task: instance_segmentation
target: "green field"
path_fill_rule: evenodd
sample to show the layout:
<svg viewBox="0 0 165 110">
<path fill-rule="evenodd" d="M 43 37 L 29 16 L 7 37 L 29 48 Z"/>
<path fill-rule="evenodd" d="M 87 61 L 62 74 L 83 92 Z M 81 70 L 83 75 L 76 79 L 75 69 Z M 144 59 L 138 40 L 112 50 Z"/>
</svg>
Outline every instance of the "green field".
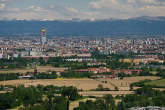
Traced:
<svg viewBox="0 0 165 110">
<path fill-rule="evenodd" d="M 165 87 L 165 79 L 158 79 L 160 80 L 155 80 L 148 82 L 145 83 L 145 85 L 148 85 L 160 87 Z"/>
</svg>

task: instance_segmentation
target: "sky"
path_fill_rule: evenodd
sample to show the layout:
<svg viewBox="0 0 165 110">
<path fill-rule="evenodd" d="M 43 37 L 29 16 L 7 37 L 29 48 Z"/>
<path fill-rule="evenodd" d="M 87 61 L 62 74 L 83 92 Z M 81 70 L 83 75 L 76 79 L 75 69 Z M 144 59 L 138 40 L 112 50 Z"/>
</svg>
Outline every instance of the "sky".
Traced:
<svg viewBox="0 0 165 110">
<path fill-rule="evenodd" d="M 94 20 L 107 19 L 115 18 L 116 19 L 125 19 L 134 17 L 145 16 L 165 16 L 165 0 L 0 0 L 0 20 L 11 20 L 15 19 L 20 20 L 71 20 L 75 19 L 84 20 L 88 19 L 92 21 Z"/>
</svg>

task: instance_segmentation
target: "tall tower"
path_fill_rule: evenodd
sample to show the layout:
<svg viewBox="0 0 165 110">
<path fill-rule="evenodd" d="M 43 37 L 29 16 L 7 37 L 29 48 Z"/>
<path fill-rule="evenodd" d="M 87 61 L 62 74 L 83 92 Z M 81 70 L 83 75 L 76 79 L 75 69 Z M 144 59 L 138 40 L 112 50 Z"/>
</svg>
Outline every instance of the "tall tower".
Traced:
<svg viewBox="0 0 165 110">
<path fill-rule="evenodd" d="M 43 45 L 47 43 L 46 34 L 46 29 L 42 28 L 44 29 L 41 29 L 40 34 L 41 34 L 40 43 Z"/>
</svg>

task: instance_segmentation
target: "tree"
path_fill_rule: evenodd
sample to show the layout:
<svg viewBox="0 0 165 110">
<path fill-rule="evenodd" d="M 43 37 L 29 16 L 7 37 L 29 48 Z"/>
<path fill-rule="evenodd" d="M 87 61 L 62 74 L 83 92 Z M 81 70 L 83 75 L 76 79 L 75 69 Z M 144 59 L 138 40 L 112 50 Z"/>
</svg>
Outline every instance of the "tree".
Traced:
<svg viewBox="0 0 165 110">
<path fill-rule="evenodd" d="M 109 95 L 106 95 L 102 98 L 105 100 L 105 104 L 109 105 L 113 105 L 113 107 L 115 103 L 112 95 L 108 94 Z"/>
<path fill-rule="evenodd" d="M 64 87 L 64 89 L 62 91 L 62 96 L 66 97 L 70 100 L 72 100 L 72 101 L 77 99 L 78 98 L 79 98 L 78 92 L 76 88 L 72 86 L 70 87 Z"/>
<path fill-rule="evenodd" d="M 68 100 L 65 98 L 61 96 L 55 96 L 55 97 L 53 101 L 53 102 L 55 105 L 54 109 L 57 110 L 69 110 L 67 109 L 68 105 Z"/>
<path fill-rule="evenodd" d="M 130 89 L 132 92 L 133 88 L 133 84 L 130 84 Z"/>
<path fill-rule="evenodd" d="M 35 66 L 34 73 L 34 78 L 36 79 L 38 74 L 37 69 Z"/>
<path fill-rule="evenodd" d="M 97 88 L 97 90 L 103 90 L 103 85 L 101 84 L 99 84 Z"/>
<path fill-rule="evenodd" d="M 116 85 L 115 87 L 115 91 L 119 91 L 119 89 Z"/>
<path fill-rule="evenodd" d="M 118 110 L 126 110 L 126 106 L 125 101 L 124 103 L 123 101 L 119 103 L 118 106 Z"/>
</svg>

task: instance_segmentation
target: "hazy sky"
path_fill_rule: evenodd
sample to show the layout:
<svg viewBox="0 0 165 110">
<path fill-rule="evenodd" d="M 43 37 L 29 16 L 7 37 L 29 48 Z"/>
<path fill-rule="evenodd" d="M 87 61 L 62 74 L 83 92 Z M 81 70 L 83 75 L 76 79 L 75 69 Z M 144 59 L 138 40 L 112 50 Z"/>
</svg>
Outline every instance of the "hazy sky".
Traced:
<svg viewBox="0 0 165 110">
<path fill-rule="evenodd" d="M 99 19 L 120 18 L 124 19 L 126 18 L 142 16 L 165 16 L 165 0 L 0 0 L 0 19 L 10 19 L 8 20 L 15 19 L 25 19 L 29 20 L 33 19 L 46 20 L 53 20 L 58 19 L 62 20 L 81 19 L 88 19 L 92 20 Z"/>
</svg>

